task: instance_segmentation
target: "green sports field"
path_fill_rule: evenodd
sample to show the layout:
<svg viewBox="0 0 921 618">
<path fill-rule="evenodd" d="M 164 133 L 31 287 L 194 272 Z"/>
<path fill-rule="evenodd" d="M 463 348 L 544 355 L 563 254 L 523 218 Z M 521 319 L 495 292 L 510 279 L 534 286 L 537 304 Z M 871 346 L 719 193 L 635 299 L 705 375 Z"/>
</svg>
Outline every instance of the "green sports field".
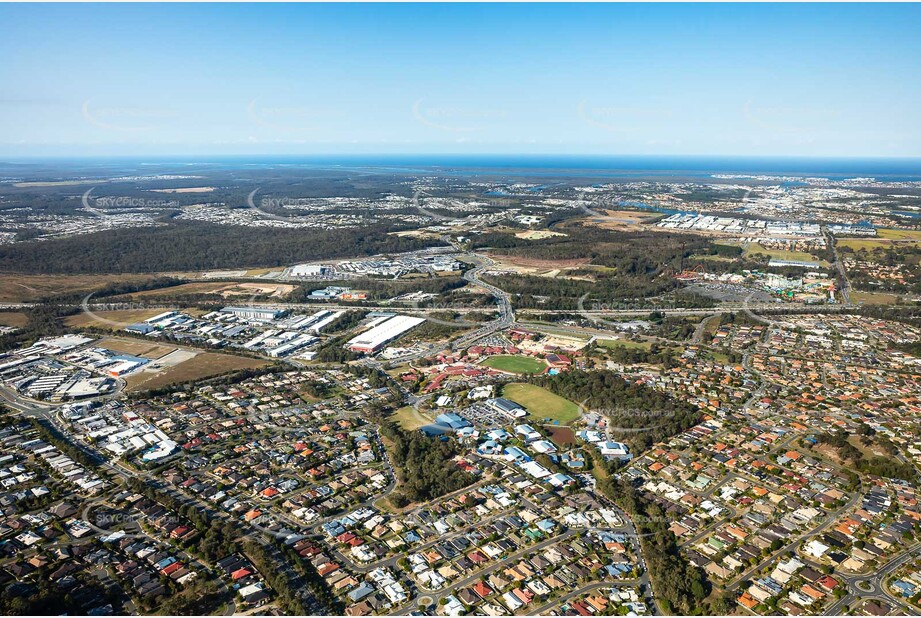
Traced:
<svg viewBox="0 0 921 618">
<path fill-rule="evenodd" d="M 524 356 L 504 355 L 490 357 L 483 361 L 482 365 L 502 371 L 521 374 L 532 374 L 543 373 L 547 368 L 546 363 L 542 360 Z"/>
<path fill-rule="evenodd" d="M 504 397 L 522 405 L 528 410 L 530 418 L 537 422 L 557 422 L 561 425 L 567 425 L 580 417 L 579 407 L 573 402 L 554 394 L 543 388 L 535 385 L 520 383 L 511 383 L 504 387 L 502 393 Z"/>
</svg>

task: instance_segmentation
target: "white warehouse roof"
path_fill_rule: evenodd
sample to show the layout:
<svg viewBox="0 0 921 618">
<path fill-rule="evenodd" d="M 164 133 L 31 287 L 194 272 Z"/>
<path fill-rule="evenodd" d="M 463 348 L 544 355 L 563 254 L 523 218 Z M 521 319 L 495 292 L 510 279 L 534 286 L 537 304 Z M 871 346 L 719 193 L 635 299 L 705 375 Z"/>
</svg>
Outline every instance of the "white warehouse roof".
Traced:
<svg viewBox="0 0 921 618">
<path fill-rule="evenodd" d="M 424 322 L 425 318 L 411 316 L 397 315 L 379 324 L 370 330 L 352 339 L 348 343 L 349 348 L 360 351 L 373 352 L 389 341 Z"/>
</svg>

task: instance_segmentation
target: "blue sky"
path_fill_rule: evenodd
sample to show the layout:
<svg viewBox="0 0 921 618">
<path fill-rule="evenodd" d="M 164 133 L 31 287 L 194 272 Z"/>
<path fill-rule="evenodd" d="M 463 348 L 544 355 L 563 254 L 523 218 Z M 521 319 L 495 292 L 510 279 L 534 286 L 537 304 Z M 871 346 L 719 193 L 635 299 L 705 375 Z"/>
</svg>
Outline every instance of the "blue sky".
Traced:
<svg viewBox="0 0 921 618">
<path fill-rule="evenodd" d="M 921 156 L 921 46 L 919 5 L 843 4 L 602 4 L 198 5 L 84 5 L 2 4 L 0 16 L 0 156 L 59 155 L 443 153 L 533 153 L 848 156 Z"/>
</svg>

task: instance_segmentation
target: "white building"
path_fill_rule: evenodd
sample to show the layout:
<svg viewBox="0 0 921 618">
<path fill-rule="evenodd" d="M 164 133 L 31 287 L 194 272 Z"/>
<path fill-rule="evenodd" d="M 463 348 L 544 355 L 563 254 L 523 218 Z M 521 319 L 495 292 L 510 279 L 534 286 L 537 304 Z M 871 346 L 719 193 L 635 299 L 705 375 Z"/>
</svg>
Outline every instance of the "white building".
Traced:
<svg viewBox="0 0 921 618">
<path fill-rule="evenodd" d="M 236 317 L 246 319 L 251 319 L 263 321 L 271 321 L 282 315 L 284 311 L 269 308 L 247 307 L 236 307 L 230 306 L 221 309 L 221 313 L 228 313 Z"/>
<path fill-rule="evenodd" d="M 397 315 L 378 324 L 371 329 L 351 339 L 347 344 L 349 349 L 356 352 L 373 353 L 377 352 L 387 343 L 395 339 L 401 335 L 424 322 L 425 318 L 411 316 Z"/>
</svg>

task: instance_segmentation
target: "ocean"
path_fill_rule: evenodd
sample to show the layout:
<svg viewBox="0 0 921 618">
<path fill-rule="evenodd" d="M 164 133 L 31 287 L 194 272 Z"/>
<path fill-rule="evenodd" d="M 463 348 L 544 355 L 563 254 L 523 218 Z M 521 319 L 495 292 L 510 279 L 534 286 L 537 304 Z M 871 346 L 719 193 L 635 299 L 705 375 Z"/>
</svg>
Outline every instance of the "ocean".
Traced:
<svg viewBox="0 0 921 618">
<path fill-rule="evenodd" d="M 636 178 L 679 178 L 704 180 L 715 174 L 739 174 L 828 178 L 833 180 L 857 177 L 872 177 L 884 181 L 921 181 L 921 158 L 860 158 L 663 156 L 514 155 L 418 155 L 205 156 L 97 158 L 32 158 L 0 163 L 0 173 L 21 174 L 31 168 L 56 169 L 63 173 L 69 168 L 105 170 L 127 169 L 152 172 L 152 168 L 180 170 L 198 166 L 223 169 L 286 168 L 322 169 L 375 173 L 463 176 L 514 176 L 536 178 L 586 178 L 615 181 Z"/>
</svg>

